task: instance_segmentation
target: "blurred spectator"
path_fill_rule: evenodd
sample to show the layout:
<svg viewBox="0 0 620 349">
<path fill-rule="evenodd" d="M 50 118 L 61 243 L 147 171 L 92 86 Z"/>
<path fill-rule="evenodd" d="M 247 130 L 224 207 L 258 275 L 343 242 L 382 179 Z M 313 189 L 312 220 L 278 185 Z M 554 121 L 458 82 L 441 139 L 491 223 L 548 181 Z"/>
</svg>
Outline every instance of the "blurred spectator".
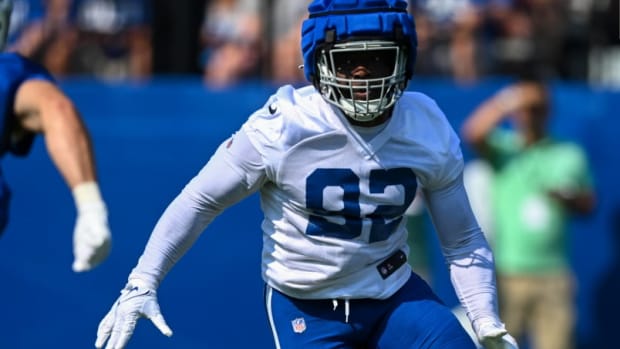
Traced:
<svg viewBox="0 0 620 349">
<path fill-rule="evenodd" d="M 420 37 L 418 64 L 416 68 L 416 74 L 421 75 L 449 76 L 458 82 L 471 82 L 477 80 L 481 73 L 481 66 L 484 60 L 481 56 L 478 32 L 483 21 L 481 6 L 474 0 L 458 0 L 450 1 L 428 0 L 410 1 L 412 13 L 415 17 Z"/>
<path fill-rule="evenodd" d="M 588 60 L 588 77 L 590 82 L 599 86 L 605 86 L 620 89 L 620 28 L 619 17 L 620 13 L 619 2 L 616 0 L 592 0 L 592 7 L 590 13 L 590 50 Z"/>
<path fill-rule="evenodd" d="M 278 83 L 286 83 L 305 82 L 303 71 L 300 66 L 303 62 L 300 47 L 300 41 L 301 23 L 307 14 L 307 7 L 311 1 L 309 0 L 273 0 L 273 8 L 270 15 L 272 46 L 272 52 L 270 58 L 270 75 L 271 79 Z"/>
<path fill-rule="evenodd" d="M 573 334 L 575 315 L 573 308 L 575 303 L 573 278 L 569 262 L 567 224 L 570 213 L 590 213 L 594 207 L 594 194 L 588 162 L 582 147 L 574 143 L 554 140 L 546 131 L 551 102 L 545 85 L 534 80 L 520 82 L 505 88 L 478 107 L 463 125 L 463 138 L 477 149 L 490 163 L 496 171 L 493 182 L 494 242 L 499 292 L 500 312 L 508 330 L 519 340 L 530 339 L 535 349 L 570 349 L 575 339 Z M 508 122 L 513 129 L 502 128 Z"/>
<path fill-rule="evenodd" d="M 212 86 L 222 87 L 235 83 L 242 79 L 261 77 L 261 70 L 263 43 L 263 26 L 260 8 L 260 2 L 256 0 L 213 0 L 206 10 L 202 32 L 202 44 L 203 50 L 202 54 L 204 78 L 206 83 Z"/>
<path fill-rule="evenodd" d="M 201 28 L 206 6 L 212 1 L 208 0 L 184 0 L 180 1 L 162 0 L 151 0 L 153 16 L 152 21 L 153 69 L 154 74 L 201 74 L 202 68 L 199 58 L 200 54 L 200 38 Z"/>
<path fill-rule="evenodd" d="M 55 76 L 60 77 L 70 75 L 86 75 L 106 79 L 144 78 L 151 75 L 151 52 L 149 24 L 149 3 L 144 0 L 17 0 L 12 16 L 16 19 L 9 49 L 15 51 L 43 65 Z"/>
<path fill-rule="evenodd" d="M 589 47 L 592 39 L 589 33 L 604 24 L 614 42 L 618 44 L 617 1 L 601 0 L 438 0 L 412 0 L 410 4 L 417 23 L 419 39 L 417 75 L 449 77 L 458 82 L 470 82 L 489 75 L 519 76 L 536 68 L 538 74 L 547 78 L 574 79 L 585 79 L 588 74 L 588 59 L 597 63 L 590 63 L 590 75 L 610 76 L 620 75 L 620 68 L 614 68 L 616 54 L 607 50 L 597 50 L 588 57 Z M 606 17 L 606 20 L 589 21 L 589 15 Z"/>
<path fill-rule="evenodd" d="M 595 0 L 569 0 L 567 3 L 567 10 L 566 29 L 563 37 L 561 57 L 558 61 L 558 69 L 560 77 L 568 79 L 578 79 L 584 81 L 587 79 L 588 54 L 590 47 L 589 39 L 591 30 L 590 18 Z"/>
<path fill-rule="evenodd" d="M 154 74 L 200 74 L 210 86 L 224 86 L 243 80 L 261 78 L 280 83 L 304 82 L 299 45 L 300 25 L 310 0 L 189 0 L 179 1 L 157 0 L 15 0 L 9 39 L 10 48 L 44 65 L 56 76 L 83 74 L 107 79 L 144 78 Z M 577 79 L 598 85 L 615 87 L 620 86 L 620 41 L 618 37 L 618 0 L 410 0 L 410 9 L 416 20 L 419 45 L 416 76 L 447 77 L 458 83 L 470 83 L 489 76 L 518 76 L 533 71 L 549 79 Z"/>
<path fill-rule="evenodd" d="M 25 29 L 32 23 L 40 20 L 43 16 L 44 8 L 41 0 L 13 0 L 13 7 L 10 20 L 10 25 L 7 39 L 7 45 L 9 45 L 15 50 L 15 42 L 22 36 Z"/>
<path fill-rule="evenodd" d="M 75 6 L 76 10 L 75 28 L 78 34 L 78 40 L 71 57 L 71 73 L 79 75 L 91 75 L 105 80 L 142 79 L 150 76 L 152 68 L 152 53 L 150 41 L 150 19 L 146 0 L 76 0 Z"/>
<path fill-rule="evenodd" d="M 505 9 L 505 11 L 493 9 L 488 19 L 491 24 L 493 36 L 490 45 L 490 50 L 493 66 L 490 73 L 502 75 L 521 75 L 536 66 L 537 55 L 534 40 L 536 34 L 532 20 L 525 8 L 518 6 Z"/>
<path fill-rule="evenodd" d="M 31 0 L 29 1 L 17 1 L 12 17 L 16 17 L 16 25 L 21 28 L 14 28 L 14 33 L 8 50 L 17 52 L 45 66 L 54 76 L 62 76 L 67 74 L 69 69 L 69 59 L 77 41 L 77 34 L 71 24 L 71 18 L 72 0 Z"/>
<path fill-rule="evenodd" d="M 480 47 L 478 31 L 482 22 L 481 10 L 472 4 L 470 4 L 459 11 L 454 18 L 454 27 L 450 44 L 450 54 L 453 78 L 458 82 L 472 82 L 480 78 L 482 68 L 478 64 L 484 61 L 480 56 Z"/>
<path fill-rule="evenodd" d="M 560 76 L 558 69 L 561 65 L 562 60 L 566 59 L 563 50 L 563 45 L 568 32 L 568 1 L 564 0 L 528 0 L 527 5 L 534 35 L 532 39 L 535 47 L 536 60 L 542 69 L 539 73 L 546 78 L 556 78 Z"/>
<path fill-rule="evenodd" d="M 603 2 L 609 4 L 618 2 L 605 0 L 508 0 L 514 2 L 509 6 L 490 6 L 487 10 L 487 21 L 490 32 L 490 49 L 492 68 L 488 73 L 493 74 L 518 76 L 536 69 L 536 73 L 549 79 L 576 79 L 585 80 L 588 74 L 588 53 L 592 44 L 591 37 L 597 26 L 596 22 L 602 23 L 606 21 L 591 20 L 590 17 L 596 8 Z M 605 16 L 617 18 L 617 12 L 610 11 L 606 8 Z M 617 24 L 613 32 L 617 32 Z"/>
</svg>

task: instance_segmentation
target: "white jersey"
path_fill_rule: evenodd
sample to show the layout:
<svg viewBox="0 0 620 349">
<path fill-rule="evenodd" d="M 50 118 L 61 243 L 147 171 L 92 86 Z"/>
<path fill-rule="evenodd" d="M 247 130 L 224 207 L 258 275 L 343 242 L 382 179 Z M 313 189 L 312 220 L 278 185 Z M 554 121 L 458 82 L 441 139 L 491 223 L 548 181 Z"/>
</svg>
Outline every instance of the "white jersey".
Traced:
<svg viewBox="0 0 620 349">
<path fill-rule="evenodd" d="M 404 214 L 414 198 L 418 186 L 424 195 L 425 204 L 433 220 L 456 292 L 472 320 L 486 316 L 497 316 L 493 257 L 471 210 L 462 180 L 463 162 L 458 137 L 434 101 L 420 93 L 406 92 L 395 105 L 392 116 L 384 126 L 355 130 L 340 111 L 323 100 L 313 87 L 297 89 L 285 85 L 263 107 L 253 114 L 233 137 L 223 142 L 205 166 L 170 204 L 159 220 L 139 261 L 128 279 L 139 279 L 154 289 L 215 217 L 227 207 L 259 190 L 264 213 L 262 265 L 263 279 L 272 287 L 290 296 L 305 299 L 346 299 L 367 298 L 384 299 L 395 293 L 409 278 L 411 270 L 401 257 L 408 253 Z"/>
<path fill-rule="evenodd" d="M 399 250 L 408 253 L 404 214 L 414 198 L 418 184 L 424 187 L 438 187 L 454 181 L 462 170 L 462 158 L 457 137 L 446 119 L 431 99 L 419 93 L 405 93 L 399 100 L 387 125 L 367 142 L 353 129 L 340 111 L 324 101 L 312 86 L 296 90 L 289 86 L 280 89 L 265 107 L 254 113 L 242 128 L 264 161 L 268 181 L 260 190 L 262 207 L 265 217 L 263 224 L 263 271 L 265 280 L 273 287 L 291 296 L 302 298 L 387 298 L 406 282 L 411 271 L 407 262 L 386 278 L 378 270 L 378 265 Z"/>
</svg>

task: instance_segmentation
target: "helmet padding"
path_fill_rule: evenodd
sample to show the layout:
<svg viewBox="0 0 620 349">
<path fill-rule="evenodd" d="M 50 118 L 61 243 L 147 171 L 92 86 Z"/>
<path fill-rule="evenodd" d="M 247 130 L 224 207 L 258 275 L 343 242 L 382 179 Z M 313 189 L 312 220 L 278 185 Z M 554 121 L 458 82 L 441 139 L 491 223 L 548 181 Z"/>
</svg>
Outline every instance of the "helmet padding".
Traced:
<svg viewBox="0 0 620 349">
<path fill-rule="evenodd" d="M 347 0 L 315 0 L 308 7 L 309 17 L 303 22 L 301 36 L 301 46 L 304 62 L 304 74 L 308 81 L 315 83 L 317 78 L 316 62 L 319 46 L 344 41 L 353 37 L 371 37 L 379 40 L 396 41 L 409 49 L 406 66 L 407 79 L 410 79 L 413 73 L 416 58 L 417 38 L 414 19 L 408 12 L 407 2 L 403 0 L 359 0 L 355 1 Z"/>
</svg>

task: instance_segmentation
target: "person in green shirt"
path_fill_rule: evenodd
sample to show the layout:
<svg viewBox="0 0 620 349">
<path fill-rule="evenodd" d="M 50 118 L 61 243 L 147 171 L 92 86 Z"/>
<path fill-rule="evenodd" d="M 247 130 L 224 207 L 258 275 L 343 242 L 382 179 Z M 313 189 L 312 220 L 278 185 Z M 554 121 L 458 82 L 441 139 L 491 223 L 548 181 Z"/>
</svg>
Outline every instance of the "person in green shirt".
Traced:
<svg viewBox="0 0 620 349">
<path fill-rule="evenodd" d="M 555 140 L 548 133 L 547 124 L 550 113 L 550 93 L 542 81 L 522 80 L 506 87 L 482 103 L 463 123 L 462 139 L 473 146 L 491 165 L 495 172 L 492 188 L 492 208 L 494 212 L 494 247 L 498 280 L 500 311 L 508 329 L 519 341 L 529 337 L 535 349 L 570 349 L 574 340 L 574 283 L 570 266 L 567 225 L 572 213 L 590 213 L 595 207 L 595 197 L 587 157 L 583 149 L 577 143 Z"/>
</svg>

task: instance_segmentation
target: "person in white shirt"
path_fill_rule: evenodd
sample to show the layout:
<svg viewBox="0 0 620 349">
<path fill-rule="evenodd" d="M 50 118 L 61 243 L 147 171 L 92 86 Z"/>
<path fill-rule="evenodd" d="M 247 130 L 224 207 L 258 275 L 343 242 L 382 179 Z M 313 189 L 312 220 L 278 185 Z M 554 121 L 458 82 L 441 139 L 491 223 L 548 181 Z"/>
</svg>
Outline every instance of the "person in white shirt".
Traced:
<svg viewBox="0 0 620 349">
<path fill-rule="evenodd" d="M 305 76 L 313 84 L 298 89 L 284 85 L 229 138 L 167 208 L 156 225 L 144 251 L 120 296 L 98 327 L 96 348 L 124 348 L 141 316 L 151 319 L 164 335 L 172 334 L 160 311 L 156 291 L 165 276 L 220 212 L 258 190 L 264 217 L 261 227 L 263 235 L 262 274 L 266 287 L 265 302 L 276 348 L 373 348 L 392 349 L 415 348 L 475 348 L 475 344 L 453 314 L 406 262 L 408 254 L 406 220 L 402 218 L 420 187 L 438 233 L 455 289 L 484 348 L 517 348 L 498 317 L 493 256 L 470 207 L 462 181 L 463 161 L 458 137 L 435 101 L 420 93 L 404 91 L 412 75 L 416 56 L 416 35 L 414 21 L 404 0 L 369 1 L 315 0 L 309 6 L 309 17 L 303 22 L 301 43 Z"/>
</svg>

